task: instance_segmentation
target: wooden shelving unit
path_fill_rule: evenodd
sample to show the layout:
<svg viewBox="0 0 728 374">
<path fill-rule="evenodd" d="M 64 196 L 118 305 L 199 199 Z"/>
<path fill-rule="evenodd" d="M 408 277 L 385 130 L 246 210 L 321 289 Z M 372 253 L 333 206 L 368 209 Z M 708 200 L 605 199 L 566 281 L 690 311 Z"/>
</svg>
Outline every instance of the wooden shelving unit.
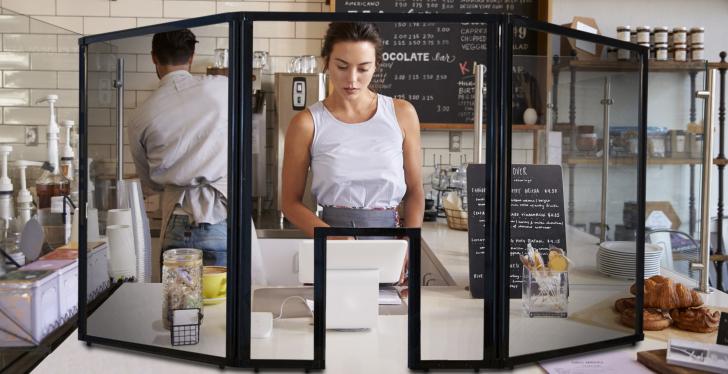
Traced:
<svg viewBox="0 0 728 374">
<path fill-rule="evenodd" d="M 465 130 L 473 130 L 473 124 L 459 124 L 437 123 L 421 123 L 420 128 L 423 130 L 438 130 L 442 131 Z M 533 132 L 545 129 L 545 125 L 533 125 L 519 124 L 515 124 L 511 126 L 513 132 Z"/>
<path fill-rule="evenodd" d="M 578 60 L 572 60 L 567 62 L 559 64 L 559 69 L 575 69 L 581 71 L 603 71 L 607 72 L 628 71 L 637 71 L 640 65 L 627 61 L 600 61 Z M 670 60 L 664 61 L 650 60 L 648 65 L 649 72 L 694 72 L 705 71 L 707 66 L 707 61 L 687 61 L 683 62 Z"/>
<path fill-rule="evenodd" d="M 648 165 L 695 165 L 702 164 L 702 159 L 684 158 L 652 158 L 648 157 L 647 162 Z M 567 157 L 564 162 L 569 165 L 601 165 L 603 159 L 600 157 L 574 156 L 576 157 Z M 610 157 L 609 162 L 610 165 L 635 165 L 637 161 L 637 157 Z"/>
</svg>

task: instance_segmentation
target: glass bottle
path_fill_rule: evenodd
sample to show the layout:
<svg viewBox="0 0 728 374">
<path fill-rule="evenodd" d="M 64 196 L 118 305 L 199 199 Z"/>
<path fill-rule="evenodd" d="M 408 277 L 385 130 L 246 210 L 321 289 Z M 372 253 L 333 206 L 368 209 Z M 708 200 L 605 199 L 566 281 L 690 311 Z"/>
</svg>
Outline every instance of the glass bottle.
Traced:
<svg viewBox="0 0 728 374">
<path fill-rule="evenodd" d="M 163 283 L 163 303 L 162 320 L 165 328 L 169 329 L 171 325 L 172 311 L 182 309 L 199 308 L 201 313 L 203 308 L 202 285 L 202 274 L 203 268 L 202 251 L 198 249 L 188 248 L 166 250 L 163 254 L 162 283 Z"/>
<path fill-rule="evenodd" d="M 68 196 L 70 193 L 70 181 L 59 172 L 58 167 L 46 161 L 42 168 L 44 171 L 41 176 L 36 182 L 36 191 L 38 198 L 38 209 L 44 209 L 51 208 L 52 198 L 59 196 Z"/>
</svg>

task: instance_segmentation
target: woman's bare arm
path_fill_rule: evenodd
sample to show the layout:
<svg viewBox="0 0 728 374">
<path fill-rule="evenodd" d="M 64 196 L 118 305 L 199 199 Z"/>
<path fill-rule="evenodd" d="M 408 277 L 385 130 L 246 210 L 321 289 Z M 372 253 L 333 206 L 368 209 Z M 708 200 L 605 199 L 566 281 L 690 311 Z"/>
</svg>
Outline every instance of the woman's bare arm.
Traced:
<svg viewBox="0 0 728 374">
<path fill-rule="evenodd" d="M 406 193 L 403 199 L 404 211 L 404 227 L 421 227 L 423 219 L 424 209 L 424 192 L 422 178 L 422 157 L 420 133 L 420 123 L 415 109 L 410 103 L 404 100 L 395 99 L 395 110 L 398 122 L 404 134 L 403 148 L 404 168 L 405 180 L 407 188 Z"/>
<path fill-rule="evenodd" d="M 282 207 L 285 217 L 303 232 L 308 237 L 313 237 L 314 227 L 325 227 L 329 226 L 315 215 L 310 209 L 303 204 L 303 196 L 306 184 L 306 180 L 310 164 L 310 148 L 313 140 L 314 130 L 313 119 L 307 110 L 295 115 L 286 131 L 283 166 L 281 179 L 282 183 Z"/>
</svg>

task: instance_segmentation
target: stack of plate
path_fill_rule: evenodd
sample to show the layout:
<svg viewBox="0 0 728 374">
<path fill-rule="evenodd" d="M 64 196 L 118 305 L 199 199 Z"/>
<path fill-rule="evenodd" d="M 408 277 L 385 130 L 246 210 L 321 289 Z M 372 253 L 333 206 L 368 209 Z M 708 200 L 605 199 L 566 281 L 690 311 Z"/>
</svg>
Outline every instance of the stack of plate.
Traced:
<svg viewBox="0 0 728 374">
<path fill-rule="evenodd" d="M 598 271 L 605 275 L 613 277 L 628 279 L 635 279 L 637 262 L 636 253 L 636 242 L 626 241 L 606 241 L 601 243 L 597 252 L 597 267 Z M 662 252 L 662 248 L 654 244 L 646 243 L 645 248 L 644 274 L 645 278 L 660 274 L 660 259 Z"/>
</svg>

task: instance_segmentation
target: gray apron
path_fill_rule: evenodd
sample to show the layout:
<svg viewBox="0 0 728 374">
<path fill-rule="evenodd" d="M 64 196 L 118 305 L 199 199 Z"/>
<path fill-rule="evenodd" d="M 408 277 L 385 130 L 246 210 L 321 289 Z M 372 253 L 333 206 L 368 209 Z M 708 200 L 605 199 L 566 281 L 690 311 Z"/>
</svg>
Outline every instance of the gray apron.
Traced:
<svg viewBox="0 0 728 374">
<path fill-rule="evenodd" d="M 378 210 L 330 207 L 323 207 L 322 220 L 333 227 L 364 228 L 393 228 L 399 226 L 399 218 L 396 209 L 386 209 Z M 369 240 L 380 239 L 392 239 L 392 237 L 358 237 L 357 239 Z"/>
</svg>

